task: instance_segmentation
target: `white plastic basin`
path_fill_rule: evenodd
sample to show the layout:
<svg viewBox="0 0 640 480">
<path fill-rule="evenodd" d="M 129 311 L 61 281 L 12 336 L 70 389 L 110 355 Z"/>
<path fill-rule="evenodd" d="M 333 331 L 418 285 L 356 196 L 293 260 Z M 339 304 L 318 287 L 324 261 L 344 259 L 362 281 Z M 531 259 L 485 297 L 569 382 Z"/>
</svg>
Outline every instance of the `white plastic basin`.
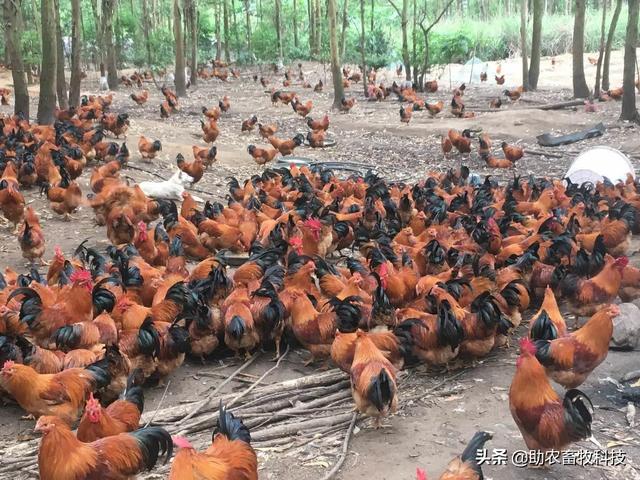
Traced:
<svg viewBox="0 0 640 480">
<path fill-rule="evenodd" d="M 613 148 L 606 146 L 597 146 L 584 151 L 574 160 L 565 176 L 569 178 L 573 183 L 581 184 L 585 182 L 590 182 L 594 184 L 603 181 L 605 176 L 614 184 L 620 181 L 625 181 L 629 172 L 635 179 L 635 174 L 634 167 L 626 156 L 621 152 Z"/>
</svg>

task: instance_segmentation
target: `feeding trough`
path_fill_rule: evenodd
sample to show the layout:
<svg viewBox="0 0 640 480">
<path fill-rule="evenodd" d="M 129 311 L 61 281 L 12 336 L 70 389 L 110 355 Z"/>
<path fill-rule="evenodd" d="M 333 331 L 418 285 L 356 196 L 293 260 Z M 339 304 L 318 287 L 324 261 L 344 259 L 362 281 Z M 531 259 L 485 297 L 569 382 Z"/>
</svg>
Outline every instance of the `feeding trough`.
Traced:
<svg viewBox="0 0 640 480">
<path fill-rule="evenodd" d="M 635 179 L 635 174 L 634 167 L 626 156 L 621 152 L 613 148 L 605 146 L 597 146 L 584 151 L 575 159 L 567 172 L 565 176 L 570 179 L 572 183 L 581 184 L 588 182 L 594 184 L 604 181 L 605 177 L 614 183 L 626 180 L 629 173 Z"/>
</svg>

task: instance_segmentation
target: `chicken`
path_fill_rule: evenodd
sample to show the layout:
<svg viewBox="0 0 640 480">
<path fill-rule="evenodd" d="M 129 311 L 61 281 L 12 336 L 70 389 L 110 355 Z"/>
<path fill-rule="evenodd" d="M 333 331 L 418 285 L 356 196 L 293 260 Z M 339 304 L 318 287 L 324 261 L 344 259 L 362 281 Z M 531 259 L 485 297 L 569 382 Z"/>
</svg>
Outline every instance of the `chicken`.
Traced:
<svg viewBox="0 0 640 480">
<path fill-rule="evenodd" d="M 197 159 L 192 162 L 187 163 L 183 156 L 179 153 L 176 158 L 176 162 L 179 169 L 184 172 L 188 175 L 193 178 L 192 184 L 197 183 L 203 177 L 205 168 L 204 163 L 201 159 Z"/>
<path fill-rule="evenodd" d="M 354 107 L 356 103 L 356 98 L 352 98 L 346 99 L 344 96 L 341 100 L 341 104 L 340 109 L 343 113 L 347 113 Z"/>
<path fill-rule="evenodd" d="M 613 302 L 617 295 L 622 282 L 622 273 L 628 262 L 628 257 L 622 257 L 615 259 L 609 255 L 606 255 L 604 267 L 598 274 L 588 279 L 584 279 L 573 273 L 566 275 L 560 282 L 560 289 L 563 295 L 568 301 L 569 310 L 576 316 L 591 316 L 609 304 Z"/>
<path fill-rule="evenodd" d="M 324 131 L 328 130 L 329 126 L 329 118 L 327 114 L 320 120 L 314 120 L 310 117 L 307 117 L 306 120 L 307 125 L 312 131 L 316 132 L 321 130 Z"/>
<path fill-rule="evenodd" d="M 0 386 L 10 394 L 23 409 L 33 416 L 54 415 L 58 417 L 69 425 L 73 424 L 80 417 L 86 399 L 89 393 L 107 386 L 111 380 L 104 359 L 84 368 L 71 368 L 55 374 L 39 374 L 32 367 L 15 363 L 11 361 L 6 361 L 0 373 Z"/>
<path fill-rule="evenodd" d="M 221 115 L 221 111 L 219 107 L 215 106 L 214 107 L 207 109 L 206 107 L 202 107 L 202 114 L 206 117 L 211 120 L 217 121 L 220 117 Z"/>
<path fill-rule="evenodd" d="M 433 80 L 429 81 L 426 81 L 425 84 L 424 90 L 427 92 L 432 93 L 436 93 L 438 89 L 438 84 L 437 80 Z"/>
<path fill-rule="evenodd" d="M 595 313 L 584 326 L 568 335 L 548 340 L 539 340 L 535 342 L 536 351 L 535 355 L 538 360 L 545 368 L 549 377 L 569 390 L 581 385 L 595 368 L 605 360 L 613 332 L 613 324 L 612 319 L 621 313 L 616 305 L 610 305 Z"/>
<path fill-rule="evenodd" d="M 440 113 L 443 109 L 444 105 L 444 103 L 441 99 L 440 101 L 430 104 L 431 103 L 426 103 L 426 107 L 430 115 L 433 117 Z"/>
<path fill-rule="evenodd" d="M 408 125 L 411 119 L 413 111 L 413 107 L 410 105 L 406 107 L 401 105 L 400 109 L 400 120 L 402 123 L 406 123 Z"/>
<path fill-rule="evenodd" d="M 165 101 L 160 104 L 160 116 L 162 119 L 169 118 L 170 114 L 170 108 L 167 102 Z"/>
<path fill-rule="evenodd" d="M 449 137 L 447 136 L 441 135 L 441 147 L 445 158 L 447 154 L 451 152 L 453 145 Z"/>
<path fill-rule="evenodd" d="M 238 354 L 243 350 L 248 358 L 258 344 L 260 340 L 253 316 L 249 307 L 249 300 L 247 289 L 238 288 L 225 300 L 223 307 L 224 313 L 223 319 L 225 344 Z"/>
<path fill-rule="evenodd" d="M 300 146 L 304 141 L 304 134 L 297 134 L 296 136 L 289 140 L 280 139 L 274 136 L 269 137 L 268 140 L 271 145 L 280 152 L 280 154 L 284 156 L 291 155 L 296 147 Z"/>
<path fill-rule="evenodd" d="M 146 136 L 141 135 L 138 142 L 138 149 L 140 153 L 143 160 L 151 160 L 155 158 L 157 153 L 162 150 L 162 146 L 160 140 L 151 141 L 145 137 Z"/>
<path fill-rule="evenodd" d="M 520 99 L 522 92 L 520 89 L 516 89 L 512 90 L 504 89 L 503 94 L 509 98 L 512 102 L 514 102 Z"/>
<path fill-rule="evenodd" d="M 310 113 L 313 107 L 313 102 L 310 100 L 305 103 L 300 102 L 297 98 L 295 98 L 291 103 L 293 110 L 299 115 L 304 118 Z"/>
<path fill-rule="evenodd" d="M 589 64 L 593 65 L 597 65 L 598 61 L 598 59 L 594 57 L 589 56 L 587 57 Z"/>
<path fill-rule="evenodd" d="M 306 139 L 309 144 L 312 148 L 320 148 L 324 147 L 324 143 L 326 136 L 326 132 L 323 130 L 316 131 L 312 131 L 308 132 Z"/>
<path fill-rule="evenodd" d="M 82 203 L 82 192 L 78 184 L 74 181 L 69 181 L 68 175 L 64 174 L 61 181 L 58 186 L 52 187 L 48 184 L 43 184 L 43 190 L 46 194 L 50 202 L 51 209 L 55 212 L 63 216 L 66 221 L 71 220 L 71 216 L 78 208 Z"/>
<path fill-rule="evenodd" d="M 516 362 L 516 370 L 509 392 L 509 403 L 512 416 L 522 435 L 528 449 L 541 451 L 562 450 L 570 444 L 590 437 L 592 417 L 594 410 L 590 399 L 581 391 L 574 389 L 567 391 L 562 401 L 551 386 L 543 367 L 536 358 L 536 346 L 527 338 L 521 340 L 521 353 Z"/>
<path fill-rule="evenodd" d="M 502 142 L 501 147 L 506 157 L 510 162 L 514 163 L 522 158 L 524 154 L 524 150 L 522 147 L 515 145 L 510 145 L 506 142 Z"/>
<path fill-rule="evenodd" d="M 23 221 L 24 215 L 25 200 L 16 183 L 12 183 L 5 178 L 0 180 L 0 209 L 7 220 L 14 225 L 16 231 L 19 224 Z"/>
<path fill-rule="evenodd" d="M 492 100 L 491 101 L 489 105 L 491 109 L 492 108 L 499 109 L 502 105 L 502 101 L 500 98 L 496 98 Z"/>
<path fill-rule="evenodd" d="M 122 135 L 126 135 L 126 133 L 129 127 L 129 119 L 128 114 L 124 113 L 118 114 L 110 113 L 106 114 L 102 117 L 101 124 L 104 129 L 111 132 L 118 138 Z"/>
<path fill-rule="evenodd" d="M 484 480 L 481 464 L 478 459 L 478 451 L 482 451 L 486 442 L 493 438 L 490 433 L 482 431 L 478 431 L 474 435 L 461 455 L 450 461 L 444 473 L 440 476 L 439 480 Z"/>
<path fill-rule="evenodd" d="M 271 100 L 274 105 L 280 102 L 287 105 L 293 101 L 296 96 L 295 92 L 273 91 L 271 94 Z"/>
<path fill-rule="evenodd" d="M 547 285 L 542 304 L 540 308 L 530 321 L 529 335 L 532 340 L 552 340 L 556 338 L 564 337 L 567 333 L 567 329 L 565 321 L 560 312 L 553 290 Z"/>
<path fill-rule="evenodd" d="M 513 168 L 514 163 L 509 160 L 505 158 L 499 158 L 494 156 L 490 154 L 481 154 L 481 158 L 485 161 L 486 165 L 492 168 Z"/>
<path fill-rule="evenodd" d="M 127 386 L 120 398 L 105 408 L 101 406 L 99 401 L 91 393 L 85 407 L 85 411 L 80 420 L 77 432 L 77 439 L 85 443 L 90 443 L 99 439 L 137 430 L 139 426 L 140 419 L 144 406 L 144 395 L 142 385 L 144 377 L 140 369 L 133 371 L 127 381 Z"/>
<path fill-rule="evenodd" d="M 69 427 L 58 416 L 43 416 L 37 421 L 35 431 L 43 433 L 38 454 L 39 478 L 43 480 L 84 479 L 126 480 L 133 477 L 144 470 L 150 470 L 156 464 L 159 454 L 166 455 L 166 462 L 172 456 L 173 448 L 171 436 L 167 431 L 159 427 L 151 427 L 100 439 L 90 443 L 84 443 L 77 439 Z"/>
<path fill-rule="evenodd" d="M 615 100 L 621 100 L 623 96 L 624 92 L 623 86 L 618 88 L 609 90 L 606 92 L 609 97 Z"/>
<path fill-rule="evenodd" d="M 486 82 L 488 78 L 487 72 L 485 71 L 480 73 L 480 81 L 482 82 Z"/>
<path fill-rule="evenodd" d="M 253 115 L 253 116 L 243 121 L 241 127 L 241 131 L 244 132 L 249 132 L 253 130 L 258 121 L 257 115 Z"/>
<path fill-rule="evenodd" d="M 389 360 L 378 349 L 370 338 L 363 332 L 358 332 L 357 337 L 353 363 L 351 367 L 351 389 L 353 398 L 358 411 L 374 418 L 374 424 L 376 428 L 380 427 L 382 418 L 397 411 L 397 400 L 396 370 Z"/>
<path fill-rule="evenodd" d="M 273 124 L 269 124 L 265 125 L 258 123 L 258 127 L 260 136 L 264 138 L 267 138 L 274 135 L 277 131 L 278 129 L 277 125 Z"/>
<path fill-rule="evenodd" d="M 201 120 L 201 126 L 203 133 L 203 139 L 205 143 L 211 143 L 215 142 L 220 132 L 219 128 L 215 120 L 212 119 L 207 123 Z"/>
<path fill-rule="evenodd" d="M 45 251 L 45 238 L 38 219 L 33 207 L 29 206 L 26 210 L 24 218 L 24 223 L 18 234 L 18 238 L 23 257 L 28 260 L 32 265 L 37 260 L 43 264 L 42 257 Z"/>
<path fill-rule="evenodd" d="M 317 93 L 321 93 L 323 90 L 323 83 L 321 79 L 320 79 L 314 87 L 314 92 Z"/>
<path fill-rule="evenodd" d="M 219 102 L 219 106 L 220 110 L 224 113 L 228 112 L 230 108 L 230 101 L 229 97 L 225 95 Z"/>
<path fill-rule="evenodd" d="M 265 165 L 273 160 L 278 153 L 278 150 L 272 147 L 263 148 L 257 147 L 254 145 L 249 145 L 247 149 L 248 153 L 254 158 L 255 162 L 259 165 Z"/>
<path fill-rule="evenodd" d="M 503 85 L 505 82 L 505 76 L 503 75 L 499 77 L 496 74 L 495 76 L 495 80 L 497 85 Z"/>
<path fill-rule="evenodd" d="M 469 130 L 465 130 L 461 133 L 451 128 L 448 132 L 448 137 L 454 147 L 461 153 L 471 153 L 471 141 L 470 134 Z"/>
<path fill-rule="evenodd" d="M 137 94 L 133 92 L 130 96 L 130 98 L 139 106 L 144 104 L 147 102 L 149 93 L 148 90 L 144 90 Z"/>
<path fill-rule="evenodd" d="M 192 148 L 193 155 L 195 160 L 201 160 L 206 168 L 210 166 L 217 161 L 217 147 L 214 145 L 209 148 L 204 147 L 204 148 L 193 145 Z"/>
<path fill-rule="evenodd" d="M 217 480 L 258 480 L 258 463 L 256 454 L 250 444 L 251 440 L 250 433 L 247 427 L 231 413 L 226 410 L 221 401 L 216 429 L 213 434 L 212 445 L 204 452 L 197 452 L 191 444 L 183 437 L 173 437 L 174 444 L 180 449 L 175 456 L 169 476 L 169 480 L 198 480 L 202 479 Z"/>
<path fill-rule="evenodd" d="M 481 156 L 486 155 L 490 155 L 491 153 L 492 142 L 490 138 L 487 134 L 483 133 L 483 134 L 479 135 L 478 139 L 479 143 L 479 147 L 478 152 Z"/>
</svg>

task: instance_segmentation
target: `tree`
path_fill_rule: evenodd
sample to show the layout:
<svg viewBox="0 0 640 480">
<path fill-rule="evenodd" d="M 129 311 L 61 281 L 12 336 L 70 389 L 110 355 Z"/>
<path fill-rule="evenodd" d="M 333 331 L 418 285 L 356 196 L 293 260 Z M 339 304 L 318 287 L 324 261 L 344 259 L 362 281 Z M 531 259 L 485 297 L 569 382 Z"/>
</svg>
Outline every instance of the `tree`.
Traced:
<svg viewBox="0 0 640 480">
<path fill-rule="evenodd" d="M 639 0 L 628 0 L 628 19 L 625 43 L 624 64 L 623 85 L 624 93 L 623 95 L 621 119 L 635 122 L 640 124 L 640 114 L 636 108 L 635 91 L 635 69 L 637 64 L 636 51 L 636 47 L 638 39 Z"/>
<path fill-rule="evenodd" d="M 402 0 L 402 10 L 400 10 L 393 0 L 388 0 L 391 5 L 401 19 L 402 39 L 402 55 L 405 72 L 406 80 L 411 80 L 411 68 L 408 44 L 408 0 Z"/>
<path fill-rule="evenodd" d="M 27 119 L 29 116 L 29 97 L 22 53 L 22 46 L 20 40 L 20 34 L 22 30 L 22 25 L 21 0 L 16 0 L 12 1 L 3 1 L 5 28 L 5 35 L 7 58 L 10 61 L 15 97 L 14 114 L 23 114 Z"/>
<path fill-rule="evenodd" d="M 54 0 L 41 0 L 42 57 L 41 62 L 40 89 L 38 105 L 37 120 L 39 124 L 49 124 L 53 123 L 56 104 L 56 57 L 57 53 L 56 34 L 56 14 L 54 4 Z"/>
<path fill-rule="evenodd" d="M 340 58 L 344 57 L 346 42 L 346 38 L 349 21 L 348 10 L 348 0 L 343 0 L 342 25 L 340 40 Z"/>
<path fill-rule="evenodd" d="M 178 97 L 186 97 L 185 61 L 184 50 L 184 40 L 182 24 L 182 14 L 180 4 L 180 0 L 174 0 L 173 5 L 174 20 L 173 24 L 175 47 L 175 73 L 174 73 L 176 93 Z"/>
<path fill-rule="evenodd" d="M 334 95 L 333 108 L 340 108 L 342 99 L 344 98 L 344 91 L 341 68 L 341 62 L 339 57 L 338 44 L 336 21 L 336 0 L 328 0 L 329 32 L 332 77 L 334 89 Z"/>
<path fill-rule="evenodd" d="M 575 17 L 573 35 L 573 46 L 572 50 L 573 60 L 573 83 L 574 97 L 579 98 L 585 98 L 589 96 L 590 92 L 585 80 L 584 67 L 584 32 L 586 5 L 585 0 L 576 0 L 575 7 Z"/>
<path fill-rule="evenodd" d="M 147 64 L 150 68 L 152 64 L 151 46 L 150 37 L 150 24 L 151 22 L 149 17 L 150 13 L 148 10 L 148 2 L 146 1 L 141 2 L 143 19 L 142 18 L 143 33 L 145 44 L 147 59 Z"/>
<path fill-rule="evenodd" d="M 541 42 L 542 19 L 544 14 L 543 0 L 533 0 L 533 24 L 531 50 L 531 56 L 528 75 L 529 82 L 529 88 L 535 90 L 537 86 L 539 78 L 540 68 Z"/>
<path fill-rule="evenodd" d="M 244 5 L 245 9 L 246 23 L 247 50 L 250 58 L 252 57 L 252 46 L 251 39 L 252 35 L 251 30 L 250 5 L 249 0 L 243 0 Z"/>
<path fill-rule="evenodd" d="M 602 79 L 602 90 L 606 91 L 610 89 L 609 70 L 611 50 L 617 25 L 617 24 L 622 7 L 622 0 L 617 0 L 613 15 L 612 17 L 606 42 L 603 68 Z"/>
<path fill-rule="evenodd" d="M 116 58 L 114 39 L 113 16 L 115 11 L 116 0 L 102 0 L 102 7 L 103 11 L 102 18 L 102 35 L 103 45 L 106 52 L 107 81 L 110 89 L 115 90 L 118 88 L 119 80 L 117 71 Z"/>
<path fill-rule="evenodd" d="M 196 85 L 198 76 L 197 73 L 197 35 L 198 29 L 196 0 L 185 0 L 184 4 L 185 6 L 185 17 L 187 21 L 190 41 L 190 62 L 191 66 L 190 81 L 191 85 Z"/>
<path fill-rule="evenodd" d="M 602 5 L 602 10 L 601 31 L 599 53 L 597 64 L 596 73 L 595 85 L 594 90 L 594 96 L 598 97 L 600 93 L 601 71 L 604 53 L 605 43 L 605 38 L 607 3 L 605 0 Z"/>
<path fill-rule="evenodd" d="M 522 61 L 522 76 L 523 82 L 522 86 L 525 91 L 529 90 L 529 75 L 528 71 L 527 50 L 526 24 L 527 20 L 527 0 L 521 0 L 520 11 L 520 33 L 521 39 Z"/>
<path fill-rule="evenodd" d="M 424 16 L 419 23 L 419 26 L 423 33 L 425 46 L 424 51 L 424 57 L 422 71 L 419 81 L 419 86 L 422 87 L 424 83 L 424 77 L 429 67 L 430 63 L 429 40 L 429 36 L 431 31 L 440 21 L 453 3 L 455 0 L 449 0 L 434 21 L 427 27 L 423 26 L 427 18 L 426 7 L 425 7 Z"/>
<path fill-rule="evenodd" d="M 365 96 L 367 95 L 367 86 L 368 82 L 367 77 L 366 58 L 365 49 L 365 11 L 364 0 L 360 0 L 360 20 L 361 26 L 360 45 L 361 61 L 361 65 L 363 76 L 363 85 Z"/>
<path fill-rule="evenodd" d="M 81 19 L 82 17 L 80 0 L 72 0 L 72 42 L 71 65 L 71 73 L 69 93 L 69 104 L 72 106 L 79 106 L 80 102 L 81 70 L 81 52 L 82 48 L 81 41 Z"/>
<path fill-rule="evenodd" d="M 64 57 L 64 49 L 60 21 L 59 1 L 55 0 L 54 5 L 56 16 L 56 46 L 57 50 L 56 55 L 56 89 L 59 108 L 64 109 L 68 108 L 68 95 L 64 68 L 65 64 Z"/>
<path fill-rule="evenodd" d="M 225 61 L 230 64 L 230 30 L 229 25 L 228 4 L 228 0 L 222 0 L 223 10 L 224 34 L 224 43 Z"/>
<path fill-rule="evenodd" d="M 281 63 L 283 60 L 283 49 L 282 32 L 281 9 L 281 0 L 275 0 L 275 19 L 277 40 L 278 52 L 278 58 Z"/>
<path fill-rule="evenodd" d="M 298 33 L 298 28 L 297 7 L 297 0 L 293 0 L 293 19 L 292 24 L 293 22 L 294 44 L 294 48 L 298 48 L 299 44 Z"/>
</svg>

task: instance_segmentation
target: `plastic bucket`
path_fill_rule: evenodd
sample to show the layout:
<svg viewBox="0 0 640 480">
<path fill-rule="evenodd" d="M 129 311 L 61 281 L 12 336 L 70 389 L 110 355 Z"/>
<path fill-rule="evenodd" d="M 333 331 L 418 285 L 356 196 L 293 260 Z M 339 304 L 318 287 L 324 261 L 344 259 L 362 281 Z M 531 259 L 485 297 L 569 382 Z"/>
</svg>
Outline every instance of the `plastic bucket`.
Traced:
<svg viewBox="0 0 640 480">
<path fill-rule="evenodd" d="M 635 179 L 635 174 L 634 167 L 626 156 L 621 152 L 613 148 L 606 146 L 597 146 L 584 151 L 575 159 L 567 172 L 565 176 L 569 178 L 573 183 L 580 184 L 587 182 L 595 183 L 602 182 L 606 176 L 611 182 L 615 183 L 626 180 L 629 173 Z"/>
</svg>

